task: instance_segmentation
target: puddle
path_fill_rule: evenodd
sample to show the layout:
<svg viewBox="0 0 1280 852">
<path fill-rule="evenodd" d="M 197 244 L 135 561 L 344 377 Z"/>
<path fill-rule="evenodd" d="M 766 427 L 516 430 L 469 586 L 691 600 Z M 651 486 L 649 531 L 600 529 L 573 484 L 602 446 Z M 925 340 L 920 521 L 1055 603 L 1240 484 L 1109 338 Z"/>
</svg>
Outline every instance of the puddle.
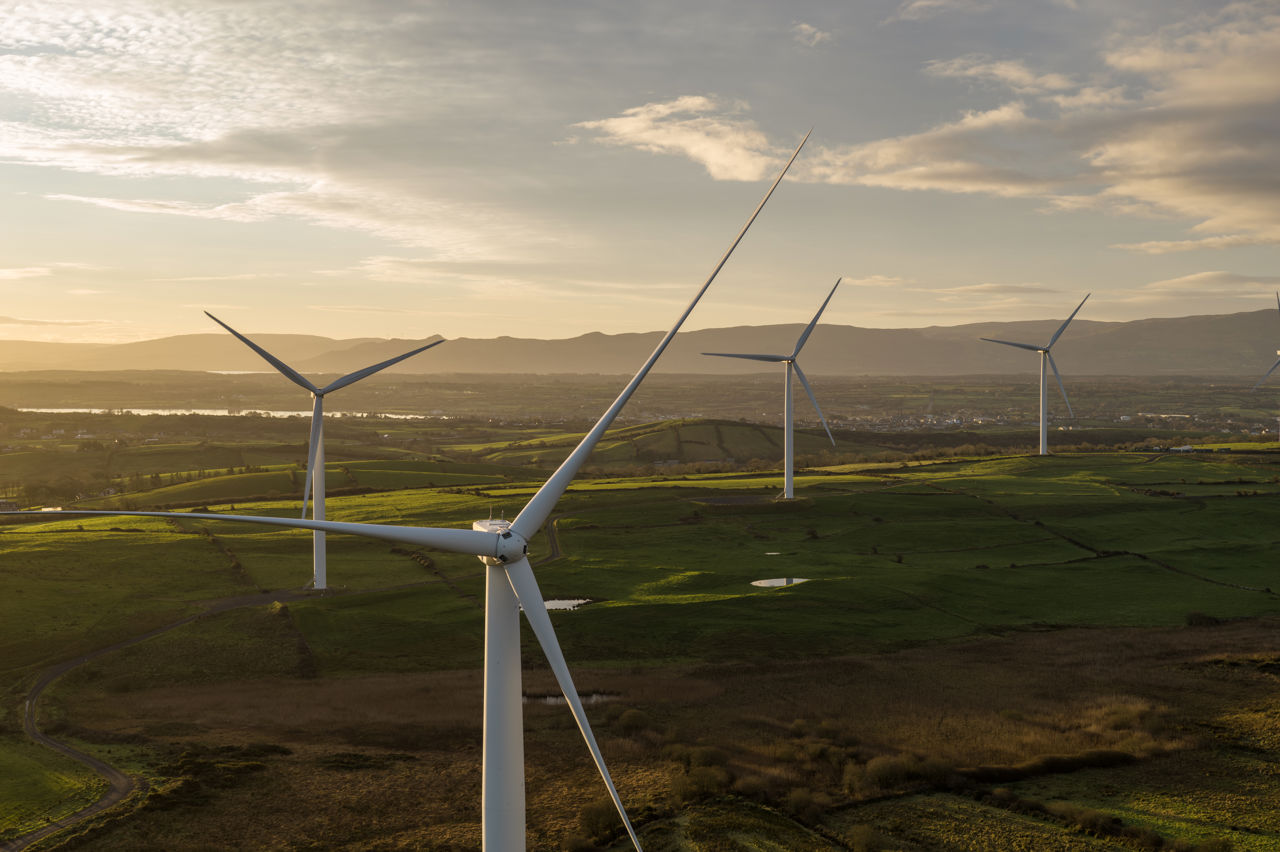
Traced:
<svg viewBox="0 0 1280 852">
<path fill-rule="evenodd" d="M 591 599 L 552 599 L 544 601 L 548 610 L 573 610 L 581 606 L 592 602 Z"/>
<path fill-rule="evenodd" d="M 774 587 L 795 585 L 800 583 L 807 582 L 809 578 L 771 578 L 752 581 L 752 586 L 765 587 Z"/>
<path fill-rule="evenodd" d="M 526 704 L 540 704 L 550 706 L 563 706 L 568 703 L 562 694 L 555 694 L 551 695 L 522 695 L 522 702 Z M 579 695 L 582 705 L 592 705 L 618 699 L 619 695 L 612 693 L 606 693 L 594 692 Z"/>
<path fill-rule="evenodd" d="M 764 555 L 769 556 L 781 555 L 781 553 L 779 552 L 765 552 Z"/>
</svg>

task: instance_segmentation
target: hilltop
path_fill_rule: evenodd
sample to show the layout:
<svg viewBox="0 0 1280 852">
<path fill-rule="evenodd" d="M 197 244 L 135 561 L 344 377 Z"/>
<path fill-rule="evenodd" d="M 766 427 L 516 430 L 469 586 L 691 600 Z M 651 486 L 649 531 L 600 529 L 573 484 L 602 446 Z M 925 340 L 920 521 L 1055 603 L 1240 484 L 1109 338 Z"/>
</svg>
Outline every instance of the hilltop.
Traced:
<svg viewBox="0 0 1280 852">
<path fill-rule="evenodd" d="M 1071 375 L 1146 375 L 1260 376 L 1272 362 L 1278 332 L 1274 311 L 1261 310 L 1243 313 L 1105 322 L 1077 319 L 1053 351 L 1063 373 Z M 810 375 L 903 376 L 1008 374 L 1036 369 L 1030 355 L 979 340 L 980 336 L 1034 343 L 1045 342 L 1062 321 L 1058 319 L 887 329 L 825 324 L 818 327 L 805 350 L 803 366 Z M 458 338 L 390 369 L 405 374 L 485 373 L 566 374 L 628 374 L 660 341 L 660 332 L 617 334 L 593 333 L 557 340 L 505 337 L 493 339 Z M 260 358 L 228 334 L 207 333 L 120 344 L 70 344 L 0 341 L 0 371 L 55 370 L 87 371 L 132 370 L 260 371 L 268 368 Z M 790 353 L 803 323 L 693 330 L 677 336 L 656 369 L 669 373 L 736 374 L 762 372 L 758 362 L 703 357 L 705 351 Z M 305 374 L 343 373 L 377 362 L 439 338 L 436 334 L 419 340 L 360 338 L 338 340 L 308 335 L 252 333 L 253 339 Z"/>
</svg>

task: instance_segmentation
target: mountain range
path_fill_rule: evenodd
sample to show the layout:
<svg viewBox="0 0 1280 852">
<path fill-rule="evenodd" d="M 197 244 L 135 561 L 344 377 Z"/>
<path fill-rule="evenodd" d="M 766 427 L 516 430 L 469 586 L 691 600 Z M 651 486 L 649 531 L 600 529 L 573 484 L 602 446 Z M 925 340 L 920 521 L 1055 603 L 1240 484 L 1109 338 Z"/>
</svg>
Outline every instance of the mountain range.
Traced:
<svg viewBox="0 0 1280 852">
<path fill-rule="evenodd" d="M 1262 375 L 1274 361 L 1280 333 L 1275 310 L 1116 322 L 1076 319 L 1054 347 L 1055 359 L 1064 375 L 1204 375 L 1249 378 Z M 981 336 L 1034 344 L 1046 342 L 1062 319 L 889 329 L 823 324 L 816 328 L 799 360 L 808 375 L 899 376 L 1007 374 L 1039 369 L 1034 354 L 980 341 Z M 393 368 L 389 372 L 427 374 L 485 373 L 592 374 L 630 374 L 657 344 L 662 332 L 611 334 L 595 332 L 568 339 L 545 340 L 528 338 L 452 339 Z M 271 369 L 255 354 L 228 334 L 206 333 L 119 344 L 0 341 L 0 371 L 63 370 L 89 371 L 120 370 L 266 371 Z M 702 356 L 707 351 L 789 354 L 804 326 L 800 323 L 693 330 L 678 334 L 656 369 L 668 373 L 736 374 L 768 371 L 771 367 L 758 362 Z M 251 338 L 304 374 L 343 374 L 383 360 L 437 338 L 418 340 L 366 338 L 336 339 L 308 335 L 256 334 Z"/>
</svg>

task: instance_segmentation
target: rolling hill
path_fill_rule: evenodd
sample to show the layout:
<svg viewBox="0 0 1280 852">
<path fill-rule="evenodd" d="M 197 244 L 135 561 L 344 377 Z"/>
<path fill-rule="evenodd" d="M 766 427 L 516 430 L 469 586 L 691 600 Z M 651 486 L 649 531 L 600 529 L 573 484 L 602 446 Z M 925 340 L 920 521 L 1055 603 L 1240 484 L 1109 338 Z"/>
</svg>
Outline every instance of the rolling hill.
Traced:
<svg viewBox="0 0 1280 852">
<path fill-rule="evenodd" d="M 1165 375 L 1260 376 L 1270 364 L 1277 338 L 1273 311 L 1105 322 L 1077 319 L 1054 350 L 1063 373 L 1071 375 Z M 808 374 L 899 376 L 1006 374 L 1035 371 L 1034 359 L 1017 351 L 979 341 L 980 336 L 1028 342 L 1046 340 L 1062 320 L 1051 320 L 895 329 L 878 329 L 836 325 L 819 325 L 806 349 L 804 363 Z M 493 339 L 458 338 L 390 369 L 409 374 L 495 373 L 576 374 L 628 374 L 658 342 L 660 332 L 609 335 L 596 332 L 572 338 L 551 340 L 505 337 Z M 59 344 L 0 340 L 0 371 L 53 370 L 90 371 L 153 369 L 212 371 L 264 371 L 265 363 L 228 334 L 197 334 L 124 344 Z M 762 372 L 757 362 L 703 357 L 703 351 L 790 352 L 803 324 L 699 329 L 679 334 L 656 369 L 669 373 L 736 374 Z M 336 340 L 315 336 L 259 334 L 253 339 L 308 375 L 343 373 L 392 357 L 438 336 L 418 340 L 359 338 Z"/>
</svg>

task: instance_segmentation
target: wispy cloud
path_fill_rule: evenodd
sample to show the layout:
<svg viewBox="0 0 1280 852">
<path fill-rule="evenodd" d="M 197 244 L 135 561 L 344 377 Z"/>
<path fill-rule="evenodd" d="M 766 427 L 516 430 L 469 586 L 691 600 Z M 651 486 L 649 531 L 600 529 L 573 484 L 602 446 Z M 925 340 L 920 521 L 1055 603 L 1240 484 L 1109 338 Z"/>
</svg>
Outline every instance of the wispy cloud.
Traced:
<svg viewBox="0 0 1280 852">
<path fill-rule="evenodd" d="M 151 279 L 156 281 L 177 283 L 182 282 L 220 282 L 251 281 L 277 279 L 287 277 L 282 273 L 264 273 L 254 272 L 225 275 L 207 275 L 172 277 Z"/>
<path fill-rule="evenodd" d="M 902 20 L 918 21 L 928 19 L 944 13 L 979 13 L 989 11 L 995 4 L 989 0 L 907 0 L 899 6 L 895 12 L 886 22 Z"/>
<path fill-rule="evenodd" d="M 1057 73 L 1035 73 L 1019 60 L 996 60 L 984 54 L 972 54 L 949 60 L 939 60 L 926 63 L 925 72 L 938 77 L 963 78 L 991 81 L 1007 87 L 1020 94 L 1035 94 L 1073 89 L 1077 86 L 1068 75 Z"/>
<path fill-rule="evenodd" d="M 1220 249 L 1264 244 L 1275 240 L 1252 236 L 1235 235 L 1231 236 L 1208 237 L 1196 239 L 1115 244 L 1113 247 L 1148 254 L 1164 254 L 1202 249 Z"/>
<path fill-rule="evenodd" d="M 51 275 L 53 270 L 49 267 L 34 267 L 0 268 L 0 280 L 17 280 L 41 277 L 45 277 Z"/>
<path fill-rule="evenodd" d="M 1059 289 L 1036 284 L 978 283 L 980 284 L 963 285 L 945 288 L 938 288 L 933 292 L 957 295 L 1023 295 L 1027 294 L 1042 295 L 1047 295 L 1059 293 Z"/>
<path fill-rule="evenodd" d="M 811 48 L 833 39 L 831 33 L 823 31 L 807 23 L 798 22 L 793 25 L 791 30 L 794 40 L 799 44 L 805 47 Z"/>
<path fill-rule="evenodd" d="M 27 318 L 18 318 L 6 316 L 0 316 L 0 325 L 14 325 L 38 327 L 45 326 L 90 326 L 107 325 L 106 321 L 96 320 L 46 320 Z"/>
<path fill-rule="evenodd" d="M 1258 276 L 1216 270 L 1195 273 L 1149 283 L 1139 289 L 1139 293 L 1148 297 L 1159 297 L 1171 294 L 1180 294 L 1258 297 L 1280 284 L 1280 276 Z"/>
<path fill-rule="evenodd" d="M 90 264 L 60 261 L 32 266 L 22 267 L 0 268 L 0 281 L 48 277 L 63 271 L 90 271 L 102 268 Z"/>
<path fill-rule="evenodd" d="M 778 152 L 754 123 L 741 117 L 746 107 L 741 104 L 727 104 L 712 96 L 689 95 L 665 102 L 656 102 L 628 109 L 616 117 L 577 123 L 576 127 L 600 132 L 602 143 L 633 148 L 653 153 L 682 155 L 704 166 L 712 179 L 752 181 L 763 178 L 776 164 Z"/>
<path fill-rule="evenodd" d="M 1118 247 L 1150 254 L 1280 243 L 1280 12 L 1270 3 L 1238 1 L 1217 12 L 1195 16 L 1147 34 L 1113 36 L 1100 68 L 1086 76 L 1031 69 L 1023 61 L 972 54 L 926 64 L 929 76 L 985 81 L 1011 90 L 1018 98 L 993 108 L 974 110 L 925 130 L 854 145 L 829 147 L 810 154 L 797 177 L 829 183 L 1044 199 L 1048 210 L 1098 210 L 1126 216 L 1154 216 L 1187 220 L 1192 234 L 1188 239 L 1123 244 Z M 901 11 L 975 10 L 977 5 L 930 2 L 905 4 Z"/>
<path fill-rule="evenodd" d="M 986 193 L 1003 196 L 1044 196 L 1057 190 L 1071 176 L 1046 173 L 1042 165 L 1046 146 L 1026 144 L 1028 136 L 1049 142 L 1044 120 L 1028 116 L 1023 105 L 1015 102 L 985 111 L 969 112 L 959 119 L 922 132 L 841 148 L 824 148 L 809 157 L 800 174 L 801 178 L 835 184 L 879 186 L 907 190 L 932 190 Z"/>
<path fill-rule="evenodd" d="M 568 238 L 552 227 L 465 194 L 449 192 L 421 168 L 406 167 L 422 157 L 415 140 L 438 133 L 439 117 L 505 96 L 518 101 L 523 86 L 487 47 L 450 40 L 439 9 L 392 1 L 376 15 L 339 3 L 317 4 L 304 14 L 289 0 L 264 0 L 254 3 L 168 4 L 134 0 L 86 5 L 67 0 L 0 8 L 0 88 L 11 107 L 0 127 L 0 160 L 119 177 L 175 176 L 211 180 L 238 181 L 239 199 L 210 205 L 207 193 L 188 193 L 169 199 L 103 196 L 71 192 L 47 196 L 121 212 L 247 223 L 289 219 L 370 234 L 398 243 L 432 249 L 440 258 L 493 257 L 533 252 Z"/>
<path fill-rule="evenodd" d="M 490 271 L 469 271 L 455 264 L 444 264 L 429 258 L 380 255 L 368 257 L 353 267 L 318 271 L 318 275 L 345 280 L 358 279 L 379 282 L 432 287 L 435 291 L 448 293 L 452 296 L 466 295 L 508 301 L 514 298 L 572 298 L 579 307 L 588 303 L 607 302 L 680 303 L 687 299 L 687 281 L 648 283 L 641 288 L 634 281 L 559 277 L 548 280 L 514 272 Z"/>
<path fill-rule="evenodd" d="M 484 204 L 457 205 L 431 199 L 379 192 L 366 188 L 319 183 L 298 191 L 261 193 L 239 202 L 211 204 L 179 200 L 106 198 L 61 194 L 47 195 L 50 200 L 76 202 L 125 213 L 169 215 L 246 224 L 279 219 L 303 220 L 327 227 L 372 233 L 397 243 L 431 249 L 437 261 L 479 258 L 501 261 L 536 246 L 567 241 L 571 238 Z"/>
</svg>

